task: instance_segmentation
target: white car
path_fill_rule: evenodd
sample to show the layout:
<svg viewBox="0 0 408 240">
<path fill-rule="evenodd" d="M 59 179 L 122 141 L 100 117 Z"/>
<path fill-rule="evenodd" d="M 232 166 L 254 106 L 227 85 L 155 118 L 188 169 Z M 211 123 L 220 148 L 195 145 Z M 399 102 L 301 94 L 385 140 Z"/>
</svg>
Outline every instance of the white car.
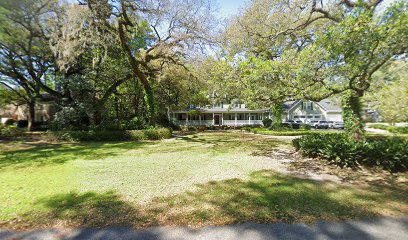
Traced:
<svg viewBox="0 0 408 240">
<path fill-rule="evenodd" d="M 334 122 L 333 127 L 333 129 L 344 129 L 344 125 L 343 122 Z"/>
<path fill-rule="evenodd" d="M 316 122 L 314 126 L 316 129 L 327 129 L 329 128 L 329 124 L 328 121 L 323 120 L 319 120 L 318 122 L 317 120 L 317 124 Z"/>
</svg>

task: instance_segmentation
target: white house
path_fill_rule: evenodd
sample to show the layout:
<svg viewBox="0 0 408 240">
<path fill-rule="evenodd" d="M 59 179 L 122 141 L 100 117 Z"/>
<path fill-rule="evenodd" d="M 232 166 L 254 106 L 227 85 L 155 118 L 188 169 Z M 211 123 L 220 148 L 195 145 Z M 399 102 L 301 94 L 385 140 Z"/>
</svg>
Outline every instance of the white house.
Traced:
<svg viewBox="0 0 408 240">
<path fill-rule="evenodd" d="M 285 102 L 283 106 L 284 112 L 283 120 L 299 120 L 305 123 L 309 123 L 310 121 L 317 120 L 322 120 L 342 122 L 342 112 L 340 106 L 336 102 L 326 99 L 319 102 L 316 102 L 304 100 L 299 100 L 289 101 Z"/>
<path fill-rule="evenodd" d="M 246 108 L 245 104 L 225 104 L 222 102 L 212 106 L 193 108 L 175 111 L 170 114 L 171 121 L 177 125 L 204 126 L 210 125 L 219 126 L 234 126 L 257 125 L 262 125 L 262 120 L 266 118 L 272 118 L 271 113 L 271 109 L 250 109 Z M 302 100 L 298 100 L 294 101 L 286 101 L 283 106 L 283 114 L 282 118 L 284 121 L 293 120 L 300 120 L 305 123 L 315 120 L 342 121 L 341 112 L 340 107 L 329 100 L 325 100 L 318 102 L 314 102 Z"/>
<path fill-rule="evenodd" d="M 197 108 L 191 108 L 193 109 L 175 111 L 171 113 L 171 119 L 174 124 L 179 125 L 205 126 L 209 125 L 220 126 L 233 126 L 256 125 L 262 125 L 262 120 L 265 118 L 270 117 L 270 109 L 249 109 L 245 107 L 245 104 L 226 104 L 222 103 L 215 104 L 211 107 Z"/>
</svg>

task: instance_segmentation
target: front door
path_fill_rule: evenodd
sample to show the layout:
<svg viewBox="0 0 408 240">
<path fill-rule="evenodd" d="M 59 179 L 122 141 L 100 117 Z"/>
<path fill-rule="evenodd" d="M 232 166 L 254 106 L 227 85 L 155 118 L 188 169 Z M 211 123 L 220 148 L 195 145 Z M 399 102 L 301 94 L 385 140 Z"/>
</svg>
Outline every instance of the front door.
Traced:
<svg viewBox="0 0 408 240">
<path fill-rule="evenodd" d="M 220 115 L 214 115 L 214 125 L 220 125 Z"/>
</svg>

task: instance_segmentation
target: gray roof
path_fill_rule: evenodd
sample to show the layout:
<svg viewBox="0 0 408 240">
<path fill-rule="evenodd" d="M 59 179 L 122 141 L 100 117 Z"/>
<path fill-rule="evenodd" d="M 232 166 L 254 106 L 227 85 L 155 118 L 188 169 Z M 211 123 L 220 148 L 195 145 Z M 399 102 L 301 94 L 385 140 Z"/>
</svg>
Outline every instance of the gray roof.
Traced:
<svg viewBox="0 0 408 240">
<path fill-rule="evenodd" d="M 340 106 L 333 101 L 331 100 L 325 99 L 318 102 L 314 102 L 317 104 L 324 110 L 328 112 L 341 112 L 341 110 Z M 288 101 L 284 102 L 283 106 L 283 110 L 286 111 L 288 111 L 299 103 L 300 102 L 305 100 L 291 100 L 293 101 Z"/>
<path fill-rule="evenodd" d="M 176 113 L 186 113 L 192 110 L 197 110 L 203 113 L 240 113 L 253 112 L 258 113 L 265 112 L 269 112 L 272 110 L 268 109 L 259 109 L 237 108 L 197 108 L 195 109 L 183 110 L 173 111 Z M 341 108 L 334 101 L 326 99 L 323 100 L 315 103 L 319 105 L 322 109 L 328 112 L 341 112 Z M 283 111 L 286 112 L 288 111 L 295 106 L 300 102 L 305 100 L 291 100 L 289 101 L 285 101 L 283 104 Z"/>
<path fill-rule="evenodd" d="M 341 112 L 341 109 L 339 105 L 338 105 L 334 102 L 330 100 L 323 100 L 319 102 L 316 103 L 318 104 L 325 110 L 329 112 Z"/>
</svg>

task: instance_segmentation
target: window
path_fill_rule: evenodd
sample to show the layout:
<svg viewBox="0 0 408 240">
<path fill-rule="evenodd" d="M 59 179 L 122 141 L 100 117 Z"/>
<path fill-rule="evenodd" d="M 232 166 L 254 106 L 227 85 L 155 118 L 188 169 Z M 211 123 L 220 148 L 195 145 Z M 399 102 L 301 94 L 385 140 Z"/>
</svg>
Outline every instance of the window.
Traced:
<svg viewBox="0 0 408 240">
<path fill-rule="evenodd" d="M 299 117 L 301 118 L 305 118 L 305 116 L 303 115 L 301 116 Z"/>
<path fill-rule="evenodd" d="M 306 117 L 309 119 L 312 119 L 313 117 L 314 116 L 310 115 Z"/>
<path fill-rule="evenodd" d="M 298 119 L 300 117 L 296 115 L 296 116 L 293 117 L 296 119 Z"/>
<path fill-rule="evenodd" d="M 319 115 L 315 115 L 315 117 L 314 115 L 315 119 L 320 119 L 322 117 Z"/>
<path fill-rule="evenodd" d="M 216 102 L 218 103 L 214 104 L 214 108 L 223 108 L 223 102 Z"/>
<path fill-rule="evenodd" d="M 313 110 L 313 102 L 302 102 L 301 109 L 304 110 Z"/>
</svg>

